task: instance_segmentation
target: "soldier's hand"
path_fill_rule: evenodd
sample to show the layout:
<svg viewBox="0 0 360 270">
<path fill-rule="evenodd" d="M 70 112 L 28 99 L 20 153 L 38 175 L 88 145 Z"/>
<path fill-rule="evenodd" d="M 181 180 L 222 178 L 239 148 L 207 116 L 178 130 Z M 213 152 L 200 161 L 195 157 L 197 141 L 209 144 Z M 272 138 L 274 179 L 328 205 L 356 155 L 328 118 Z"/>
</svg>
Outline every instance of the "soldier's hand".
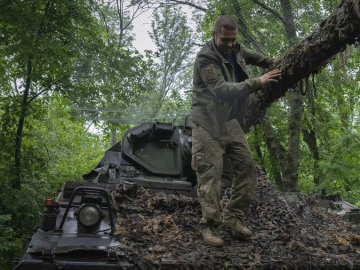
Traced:
<svg viewBox="0 0 360 270">
<path fill-rule="evenodd" d="M 279 69 L 275 69 L 266 73 L 261 76 L 260 75 L 260 80 L 262 84 L 262 85 L 266 85 L 273 82 L 278 82 L 278 80 L 281 74 L 281 71 Z"/>
</svg>

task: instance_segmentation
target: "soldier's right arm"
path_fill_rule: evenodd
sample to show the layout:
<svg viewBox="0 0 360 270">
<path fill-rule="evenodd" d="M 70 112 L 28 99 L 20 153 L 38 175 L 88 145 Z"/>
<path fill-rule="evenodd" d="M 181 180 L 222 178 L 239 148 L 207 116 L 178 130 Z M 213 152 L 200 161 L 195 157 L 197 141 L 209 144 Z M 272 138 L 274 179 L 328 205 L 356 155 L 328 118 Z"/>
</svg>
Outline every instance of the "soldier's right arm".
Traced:
<svg viewBox="0 0 360 270">
<path fill-rule="evenodd" d="M 225 81 L 224 75 L 221 68 L 220 64 L 216 58 L 216 57 L 205 55 L 199 54 L 196 59 L 195 68 L 198 69 L 198 73 L 206 87 L 212 94 L 221 99 L 231 102 L 235 99 L 243 95 L 246 96 L 262 88 L 262 84 L 259 78 L 247 79 L 242 82 L 231 82 Z"/>
</svg>

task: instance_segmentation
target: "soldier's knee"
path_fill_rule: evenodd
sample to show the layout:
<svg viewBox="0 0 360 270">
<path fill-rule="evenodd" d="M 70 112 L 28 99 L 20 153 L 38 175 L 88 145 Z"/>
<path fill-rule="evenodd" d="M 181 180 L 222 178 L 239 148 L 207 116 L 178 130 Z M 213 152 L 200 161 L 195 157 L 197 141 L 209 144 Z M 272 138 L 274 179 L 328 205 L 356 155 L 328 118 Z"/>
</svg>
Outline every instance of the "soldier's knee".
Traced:
<svg viewBox="0 0 360 270">
<path fill-rule="evenodd" d="M 246 174 L 251 175 L 256 175 L 257 173 L 255 162 L 251 159 L 246 159 L 242 161 L 241 164 L 242 169 Z"/>
</svg>

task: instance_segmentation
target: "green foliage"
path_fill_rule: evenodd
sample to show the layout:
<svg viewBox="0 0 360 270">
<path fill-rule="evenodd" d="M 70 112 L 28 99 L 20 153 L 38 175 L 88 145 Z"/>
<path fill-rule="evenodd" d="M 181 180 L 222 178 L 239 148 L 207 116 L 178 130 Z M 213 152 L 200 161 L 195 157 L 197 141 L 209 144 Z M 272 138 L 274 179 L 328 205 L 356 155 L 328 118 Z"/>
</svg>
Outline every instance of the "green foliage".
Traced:
<svg viewBox="0 0 360 270">
<path fill-rule="evenodd" d="M 24 80 L 28 61 L 31 61 L 33 67 L 31 77 L 32 82 L 34 82 L 40 91 L 46 89 L 46 91 L 51 90 L 53 85 L 61 86 L 60 82 L 69 76 L 76 56 L 82 48 L 81 44 L 91 36 L 85 31 L 93 26 L 93 20 L 87 1 L 51 1 L 38 0 L 34 1 L 12 1 L 1 8 L 0 15 L 0 24 L 3 30 L 0 42 L 1 55 L 5 55 L 5 64 L 7 71 L 13 80 Z M 22 81 L 20 81 L 19 90 L 22 90 Z M 88 29 L 83 29 L 85 25 Z"/>
<path fill-rule="evenodd" d="M 146 99 L 148 92 L 154 89 L 155 84 L 152 54 L 148 51 L 141 55 L 131 44 L 133 36 L 131 32 L 131 15 L 126 12 L 119 14 L 117 9 L 108 3 L 99 0 L 94 9 L 95 17 L 100 18 L 98 28 L 96 31 L 95 39 L 89 40 L 85 47 L 85 49 L 76 60 L 72 76 L 69 82 L 65 93 L 72 101 L 75 106 L 75 118 L 94 121 L 104 134 L 104 139 L 115 140 L 113 130 L 124 130 L 124 126 L 128 126 L 125 122 L 132 122 L 138 118 L 133 112 L 137 110 L 137 105 Z M 123 20 L 123 25 L 129 25 L 120 29 L 120 24 L 119 20 Z"/>
<path fill-rule="evenodd" d="M 126 119 L 130 122 L 144 120 L 172 121 L 181 125 L 190 108 L 191 90 L 192 62 L 198 49 L 192 46 L 195 39 L 183 10 L 179 6 L 165 5 L 154 13 L 152 37 L 158 49 L 154 54 L 148 51 L 142 56 L 131 44 L 133 36 L 131 25 L 131 14 L 124 12 L 120 14 L 115 7 L 104 1 L 14 0 L 1 3 L 0 16 L 0 139 L 2 145 L 0 153 L 0 265 L 8 265 L 14 253 L 19 255 L 25 238 L 37 223 L 38 215 L 44 198 L 53 196 L 61 184 L 68 180 L 78 180 L 98 162 L 115 129 L 121 134 L 134 123 L 116 123 L 113 119 Z M 313 101 L 304 96 L 305 104 L 303 127 L 315 130 L 320 159 L 318 169 L 321 176 L 319 187 L 313 183 L 315 168 L 313 156 L 305 142 L 300 143 L 301 157 L 298 175 L 301 190 L 309 192 L 323 188 L 331 192 L 339 192 L 348 200 L 360 206 L 360 187 L 358 163 L 360 159 L 359 100 L 360 94 L 359 49 L 349 48 L 332 60 L 330 64 L 309 82 L 315 94 Z M 204 42 L 211 38 L 215 19 L 222 14 L 231 14 L 238 18 L 242 35 L 238 38 L 254 49 L 261 49 L 265 54 L 277 57 L 288 48 L 289 41 L 285 31 L 290 22 L 281 21 L 276 14 L 284 15 L 278 0 L 262 0 L 267 9 L 252 1 L 208 0 L 208 11 L 201 22 L 195 21 Z M 331 12 L 337 4 L 336 0 L 290 1 L 297 36 L 300 40 L 317 27 L 317 23 Z M 15 138 L 21 107 L 21 103 L 26 77 L 31 79 L 29 106 L 24 127 L 22 151 L 22 166 L 23 185 L 20 191 L 13 191 L 10 181 L 13 171 Z M 273 105 L 269 111 L 276 135 L 285 146 L 290 138 L 286 120 L 289 114 L 289 102 L 284 98 Z M 271 176 L 271 164 L 263 136 L 259 146 L 266 170 Z M 95 123 L 101 135 L 95 135 L 86 129 Z M 86 115 L 72 108 L 92 109 Z M 255 137 L 250 133 L 249 141 L 254 151 Z M 258 76 L 259 70 L 251 70 L 252 76 Z M 31 74 L 27 74 L 29 61 L 32 65 Z"/>
<path fill-rule="evenodd" d="M 150 100 L 147 106 L 150 106 L 152 111 L 151 118 L 166 121 L 184 118 L 184 114 L 189 108 L 188 106 L 181 111 L 178 110 L 187 98 L 187 94 L 191 88 L 190 81 L 191 83 L 192 65 L 188 64 L 191 56 L 190 52 L 193 47 L 192 42 L 194 38 L 193 32 L 188 25 L 186 16 L 180 8 L 173 8 L 167 5 L 164 8 L 155 13 L 152 23 L 152 31 L 151 36 L 158 50 L 155 54 L 157 58 L 154 63 L 156 84 L 155 91 L 149 94 Z"/>
<path fill-rule="evenodd" d="M 315 132 L 320 159 L 316 169 L 313 156 L 308 146 L 303 140 L 300 144 L 299 186 L 303 191 L 310 192 L 324 188 L 331 192 L 339 192 L 347 199 L 354 203 L 359 204 L 360 193 L 359 189 L 360 185 L 357 179 L 360 173 L 356 167 L 360 159 L 358 148 L 359 129 L 357 127 L 359 123 L 359 62 L 359 50 L 355 48 L 347 48 L 344 52 L 333 58 L 329 65 L 308 82 L 314 94 L 314 98 L 310 99 L 304 94 L 304 117 L 302 121 L 302 128 L 311 128 Z M 211 38 L 214 22 L 220 14 L 234 15 L 238 20 L 241 34 L 240 41 L 256 50 L 252 41 L 256 41 L 264 53 L 276 57 L 285 51 L 289 46 L 289 42 L 285 28 L 290 25 L 292 21 L 280 20 L 279 15 L 284 19 L 284 12 L 279 1 L 272 0 L 258 1 L 242 1 L 212 0 L 207 2 L 209 10 L 202 21 L 202 29 L 207 39 Z M 320 21 L 328 16 L 336 7 L 338 1 L 317 0 L 319 1 L 302 0 L 300 1 L 290 1 L 290 6 L 285 7 L 285 10 L 292 13 L 298 39 L 302 39 L 315 29 Z M 282 98 L 272 106 L 268 112 L 277 138 L 281 141 L 286 150 L 289 138 L 289 129 L 286 120 L 289 116 L 290 106 L 286 98 Z M 262 141 L 259 146 L 263 157 L 263 161 L 269 176 L 271 176 L 271 169 L 270 157 L 264 141 Z M 249 142 L 253 151 L 255 148 L 255 139 L 252 132 L 249 136 Z M 313 179 L 316 172 L 320 175 L 320 185 L 316 186 Z M 252 76 L 256 76 L 256 72 L 251 70 Z M 260 1 L 263 5 L 255 4 Z"/>
<path fill-rule="evenodd" d="M 53 96 L 45 106 L 40 119 L 35 119 L 29 123 L 31 130 L 25 132 L 24 137 L 24 159 L 28 161 L 27 157 L 31 160 L 35 159 L 39 160 L 38 164 L 29 164 L 29 166 L 37 166 L 36 174 L 32 175 L 27 174 L 27 181 L 33 182 L 35 178 L 43 179 L 50 184 L 49 190 L 56 191 L 55 187 L 67 180 L 79 180 L 82 174 L 86 173 L 94 167 L 99 161 L 102 155 L 104 147 L 98 137 L 87 132 L 84 128 L 85 123 L 71 119 L 71 106 L 69 102 L 57 96 Z M 41 185 L 46 185 L 46 183 L 41 183 Z"/>
<path fill-rule="evenodd" d="M 2 144 L 0 151 L 0 160 L 3 162 L 0 162 L 0 175 L 2 178 L 9 173 L 9 165 L 7 162 L 13 162 L 13 152 L 15 140 L 14 141 L 14 136 L 16 133 L 17 116 L 19 113 L 19 109 L 13 105 L 19 100 L 17 97 L 9 97 L 7 98 L 0 98 L 0 117 L 1 121 L 0 124 L 0 136 Z"/>
<path fill-rule="evenodd" d="M 1 163 L 1 173 L 0 184 L 2 188 L 0 192 L 0 213 L 7 216 L 11 221 L 4 223 L 7 230 L 12 232 L 6 237 L 0 235 L 0 240 L 3 239 L 4 255 L 1 254 L 0 259 L 9 261 L 15 254 L 20 255 L 21 247 L 26 236 L 31 233 L 38 220 L 38 214 L 45 198 L 54 196 L 61 185 L 68 180 L 80 180 L 82 175 L 89 172 L 99 161 L 104 151 L 104 147 L 99 137 L 86 131 L 84 122 L 77 121 L 71 118 L 70 103 L 59 96 L 55 95 L 47 99 L 39 99 L 33 102 L 26 123 L 24 131 L 23 156 L 23 184 L 21 190 L 12 190 L 10 183 L 11 175 L 12 153 L 13 139 L 15 135 L 16 119 L 17 112 L 15 108 L 17 103 L 11 97 L 2 99 L 0 110 L 1 123 L 7 123 L 1 126 L 0 135 L 4 146 L 0 149 Z"/>
<path fill-rule="evenodd" d="M 61 184 L 68 180 L 78 180 L 98 163 L 103 153 L 105 136 L 101 138 L 86 131 L 85 126 L 93 123 L 71 119 L 72 104 L 80 106 L 96 105 L 94 109 L 120 106 L 125 109 L 138 100 L 141 92 L 146 92 L 152 83 L 146 74 L 151 61 L 149 57 L 145 60 L 130 44 L 131 36 L 124 30 L 122 40 L 118 39 L 119 33 L 115 10 L 105 10 L 106 3 L 82 1 L 37 1 L 10 1 L 1 4 L 0 17 L 0 87 L 0 113 L 1 123 L 0 136 L 2 144 L 0 151 L 0 183 L 2 187 L 0 194 L 0 215 L 6 214 L 12 221 L 5 225 L 14 232 L 5 239 L 3 245 L 9 253 L 0 255 L 0 261 L 11 259 L 11 254 L 19 252 L 18 245 L 11 246 L 6 241 L 23 244 L 25 238 L 37 222 L 39 211 L 44 198 L 53 196 Z M 12 190 L 10 180 L 13 175 L 12 169 L 14 160 L 15 136 L 19 119 L 23 91 L 26 78 L 30 79 L 30 92 L 27 112 L 22 141 L 22 188 L 19 192 Z M 63 98 L 64 95 L 71 98 L 72 103 Z M 29 63 L 32 67 L 29 74 Z M 53 94 L 55 92 L 63 96 Z"/>
<path fill-rule="evenodd" d="M 345 199 L 349 200 L 355 204 L 360 205 L 359 194 L 360 196 L 360 186 L 359 181 L 360 169 L 358 165 L 359 159 L 358 153 L 360 150 L 360 134 L 357 132 L 352 132 L 341 139 L 339 138 L 333 139 L 333 142 L 330 146 L 330 151 L 331 155 L 326 159 L 321 162 L 321 167 L 324 172 L 324 180 L 318 188 L 324 188 L 329 191 L 335 193 L 340 193 Z"/>
<path fill-rule="evenodd" d="M 0 214 L 0 265 L 4 266 L 3 267 L 2 269 L 7 270 L 7 266 L 10 265 L 12 256 L 14 253 L 18 253 L 21 249 L 21 243 L 20 239 L 16 238 L 15 232 L 11 227 L 11 217 L 10 215 L 6 215 Z"/>
</svg>

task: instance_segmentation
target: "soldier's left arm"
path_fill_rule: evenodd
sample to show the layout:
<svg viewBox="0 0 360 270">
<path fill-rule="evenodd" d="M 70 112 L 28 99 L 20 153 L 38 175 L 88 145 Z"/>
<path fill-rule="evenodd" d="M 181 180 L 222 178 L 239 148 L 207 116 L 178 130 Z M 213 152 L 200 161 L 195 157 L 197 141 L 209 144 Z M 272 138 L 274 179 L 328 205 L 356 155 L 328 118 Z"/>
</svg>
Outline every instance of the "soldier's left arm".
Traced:
<svg viewBox="0 0 360 270">
<path fill-rule="evenodd" d="M 272 66 L 274 62 L 274 60 L 263 55 L 246 48 L 243 47 L 243 56 L 246 63 L 246 64 L 255 65 L 264 68 L 268 68 Z"/>
</svg>

